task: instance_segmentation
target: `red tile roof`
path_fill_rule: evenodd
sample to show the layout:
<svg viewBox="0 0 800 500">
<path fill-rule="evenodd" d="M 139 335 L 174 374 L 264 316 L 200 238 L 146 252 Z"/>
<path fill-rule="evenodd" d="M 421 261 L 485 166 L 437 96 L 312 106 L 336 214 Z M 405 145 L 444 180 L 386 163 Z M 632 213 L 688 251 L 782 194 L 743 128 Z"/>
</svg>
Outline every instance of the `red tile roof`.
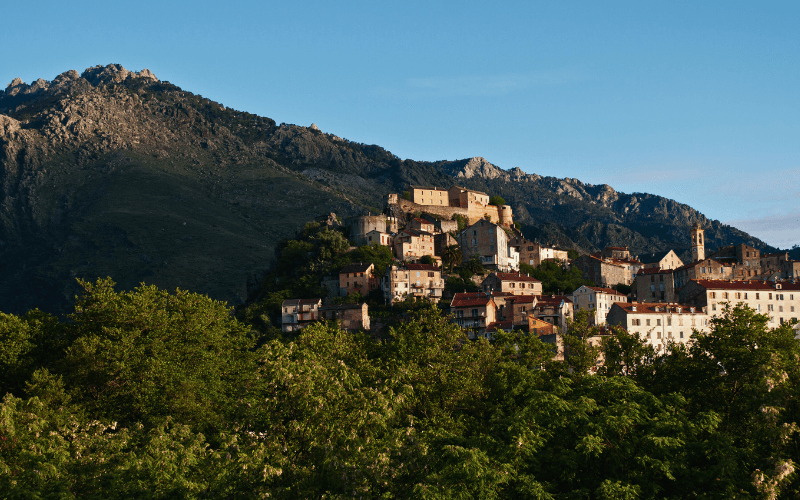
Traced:
<svg viewBox="0 0 800 500">
<path fill-rule="evenodd" d="M 640 314 L 659 314 L 667 312 L 672 313 L 677 313 L 676 307 L 681 309 L 680 314 L 704 314 L 702 308 L 697 306 L 685 304 L 673 303 L 654 303 L 634 302 L 632 303 L 614 303 L 611 308 L 618 307 L 627 313 Z M 693 307 L 694 313 L 691 312 Z M 665 311 L 668 307 L 669 311 Z M 655 311 L 657 307 L 659 310 Z"/>
<path fill-rule="evenodd" d="M 701 286 L 707 289 L 722 290 L 750 290 L 777 291 L 776 283 L 781 286 L 780 290 L 791 290 L 793 291 L 800 290 L 800 283 L 782 282 L 775 283 L 768 281 L 750 280 L 746 281 L 740 280 L 702 280 L 692 280 Z"/>
<path fill-rule="evenodd" d="M 434 265 L 424 264 L 414 264 L 408 263 L 405 267 L 409 270 L 417 271 L 415 270 L 424 271 L 439 271 L 438 267 Z"/>
<path fill-rule="evenodd" d="M 471 298 L 457 299 L 454 297 L 451 303 L 451 307 L 455 308 L 462 307 L 487 306 L 491 302 L 493 302 L 491 297 Z"/>
<path fill-rule="evenodd" d="M 672 270 L 662 270 L 659 268 L 641 268 L 637 273 L 637 275 L 662 274 L 660 273 L 667 274 L 671 273 L 674 271 Z"/>
<path fill-rule="evenodd" d="M 535 278 L 519 273 L 508 273 L 496 272 L 495 275 L 502 281 L 522 281 L 540 283 L 541 281 Z"/>
</svg>

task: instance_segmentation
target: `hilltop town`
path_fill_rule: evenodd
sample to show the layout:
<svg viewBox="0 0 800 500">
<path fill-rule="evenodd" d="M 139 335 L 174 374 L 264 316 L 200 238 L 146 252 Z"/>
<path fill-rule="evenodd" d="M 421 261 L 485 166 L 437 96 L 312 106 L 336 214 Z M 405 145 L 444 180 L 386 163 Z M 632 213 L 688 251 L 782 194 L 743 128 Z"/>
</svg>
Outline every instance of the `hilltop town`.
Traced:
<svg viewBox="0 0 800 500">
<path fill-rule="evenodd" d="M 639 336 L 661 353 L 669 342 L 689 343 L 693 330 L 707 331 L 710 319 L 722 311 L 724 302 L 743 303 L 769 316 L 770 326 L 796 321 L 800 308 L 800 261 L 789 259 L 788 254 L 761 254 L 757 248 L 744 244 L 706 250 L 704 231 L 698 224 L 690 228 L 692 261 L 684 263 L 674 249 L 645 255 L 632 255 L 627 247 L 605 247 L 601 252 L 585 255 L 525 239 L 514 220 L 512 208 L 500 196 L 456 186 L 447 189 L 427 186 L 412 186 L 404 194 L 389 194 L 384 213 L 350 217 L 340 222 L 333 213 L 318 222 L 344 232 L 353 248 L 368 246 L 384 249 L 391 261 L 378 271 L 374 262 L 352 262 L 326 277 L 321 284 L 328 295 L 312 298 L 302 297 L 285 299 L 281 305 L 281 325 L 284 332 L 296 331 L 315 321 L 337 319 L 345 330 L 371 330 L 368 302 L 384 306 L 419 301 L 438 303 L 471 338 L 492 338 L 493 332 L 519 330 L 536 334 L 543 340 L 556 343 L 578 313 L 585 311 L 600 340 L 608 326 L 619 326 Z M 534 276 L 543 265 L 579 276 L 582 281 L 576 288 L 545 295 L 542 281 Z"/>
</svg>

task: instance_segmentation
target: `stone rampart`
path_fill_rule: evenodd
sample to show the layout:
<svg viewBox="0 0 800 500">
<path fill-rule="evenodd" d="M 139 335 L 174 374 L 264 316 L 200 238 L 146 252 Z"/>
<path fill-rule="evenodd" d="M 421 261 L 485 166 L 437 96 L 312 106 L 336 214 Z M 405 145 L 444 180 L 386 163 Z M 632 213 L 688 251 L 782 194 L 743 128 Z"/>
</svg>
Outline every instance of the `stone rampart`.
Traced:
<svg viewBox="0 0 800 500">
<path fill-rule="evenodd" d="M 422 212 L 433 214 L 448 220 L 452 219 L 453 215 L 457 214 L 466 217 L 470 225 L 482 219 L 487 215 L 490 217 L 490 221 L 496 224 L 510 226 L 513 222 L 513 217 L 511 207 L 507 205 L 500 207 L 492 205 L 484 205 L 481 203 L 469 203 L 469 207 L 460 207 L 433 205 L 423 205 L 401 198 L 396 194 L 389 194 L 388 203 L 391 212 L 393 207 L 398 207 L 400 211 L 405 213 Z"/>
</svg>

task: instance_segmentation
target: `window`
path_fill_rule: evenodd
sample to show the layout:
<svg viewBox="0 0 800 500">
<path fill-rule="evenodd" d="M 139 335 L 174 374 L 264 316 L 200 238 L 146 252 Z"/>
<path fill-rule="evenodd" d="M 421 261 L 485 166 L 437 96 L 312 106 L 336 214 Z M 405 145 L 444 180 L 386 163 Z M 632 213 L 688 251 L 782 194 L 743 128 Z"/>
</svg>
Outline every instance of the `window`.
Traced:
<svg viewBox="0 0 800 500">
<path fill-rule="evenodd" d="M 656 320 L 656 324 L 657 326 L 661 326 L 661 319 L 659 318 L 657 319 Z"/>
<path fill-rule="evenodd" d="M 651 321 L 648 317 L 648 319 L 646 319 L 646 326 L 650 326 Z"/>
<path fill-rule="evenodd" d="M 726 299 L 728 299 L 728 292 L 724 292 L 723 294 L 723 298 Z"/>
<path fill-rule="evenodd" d="M 659 281 L 663 282 L 663 275 L 659 275 Z"/>
<path fill-rule="evenodd" d="M 769 293 L 768 295 L 768 299 L 771 300 L 772 298 L 772 293 Z"/>
<path fill-rule="evenodd" d="M 477 317 L 478 315 L 478 309 L 472 309 L 472 315 L 473 317 Z"/>
<path fill-rule="evenodd" d="M 712 304 L 712 310 L 715 311 L 716 311 L 716 304 L 714 304 L 716 303 Z"/>
<path fill-rule="evenodd" d="M 679 334 L 680 338 L 683 339 L 684 337 L 684 333 L 682 330 Z"/>
<path fill-rule="evenodd" d="M 716 298 L 716 294 L 715 292 L 711 292 L 710 294 L 711 298 Z"/>
<path fill-rule="evenodd" d="M 659 339 L 661 339 L 661 332 L 657 332 L 656 334 L 656 338 Z"/>
<path fill-rule="evenodd" d="M 667 317 L 667 326 L 671 326 L 672 324 L 672 317 L 670 316 L 671 317 Z"/>
<path fill-rule="evenodd" d="M 760 294 L 758 293 L 757 294 L 756 292 L 755 297 L 757 301 L 760 297 Z"/>
<path fill-rule="evenodd" d="M 783 312 L 783 307 L 781 304 L 779 307 L 779 312 Z"/>
<path fill-rule="evenodd" d="M 768 311 L 773 311 L 774 309 L 773 310 L 773 306 L 772 304 L 768 304 Z"/>
<path fill-rule="evenodd" d="M 651 275 L 650 279 L 652 283 L 653 282 L 656 280 L 654 279 L 655 277 Z"/>
</svg>

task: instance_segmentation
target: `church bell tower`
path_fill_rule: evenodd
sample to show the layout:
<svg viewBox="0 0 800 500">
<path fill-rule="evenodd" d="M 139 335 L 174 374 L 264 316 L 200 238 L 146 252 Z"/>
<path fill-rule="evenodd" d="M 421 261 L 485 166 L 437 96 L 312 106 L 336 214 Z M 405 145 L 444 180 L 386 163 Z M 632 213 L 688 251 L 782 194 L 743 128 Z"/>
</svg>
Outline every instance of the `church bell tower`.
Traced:
<svg viewBox="0 0 800 500">
<path fill-rule="evenodd" d="M 704 240 L 704 231 L 697 222 L 693 227 L 691 231 L 692 245 L 692 256 L 694 263 L 705 259 Z"/>
</svg>

